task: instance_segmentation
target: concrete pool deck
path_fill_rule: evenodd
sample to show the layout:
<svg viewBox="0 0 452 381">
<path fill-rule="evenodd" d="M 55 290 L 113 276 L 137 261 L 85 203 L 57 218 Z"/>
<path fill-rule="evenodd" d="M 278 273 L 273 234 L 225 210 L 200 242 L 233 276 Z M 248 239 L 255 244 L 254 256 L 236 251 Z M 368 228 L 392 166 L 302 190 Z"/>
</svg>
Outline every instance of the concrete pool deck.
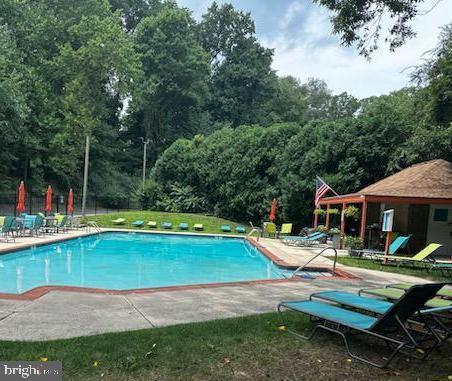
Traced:
<svg viewBox="0 0 452 381">
<path fill-rule="evenodd" d="M 0 340 L 17 340 L 34 341 L 66 338 L 112 332 L 165 326 L 169 325 L 240 316 L 275 311 L 277 303 L 282 300 L 303 299 L 316 290 L 343 289 L 355 291 L 363 287 L 376 286 L 393 282 L 423 282 L 423 279 L 391 273 L 387 273 L 355 268 L 346 268 L 346 271 L 357 277 L 356 279 L 336 279 L 320 278 L 311 280 L 289 281 L 259 284 L 240 284 L 192 289 L 159 290 L 148 293 L 134 293 L 119 295 L 52 290 L 34 300 L 12 300 L 0 299 Z M 260 239 L 259 244 L 282 259 L 296 266 L 303 264 L 320 249 L 305 250 L 298 248 L 288 248 L 276 240 Z M 30 244 L 32 240 L 39 240 L 32 244 L 48 242 L 61 237 L 70 238 L 85 235 L 87 232 L 79 231 L 45 238 L 26 238 L 15 243 L 1 244 L 0 250 L 6 245 L 10 251 L 16 245 Z M 317 264 L 331 267 L 331 260 L 319 257 Z"/>
</svg>

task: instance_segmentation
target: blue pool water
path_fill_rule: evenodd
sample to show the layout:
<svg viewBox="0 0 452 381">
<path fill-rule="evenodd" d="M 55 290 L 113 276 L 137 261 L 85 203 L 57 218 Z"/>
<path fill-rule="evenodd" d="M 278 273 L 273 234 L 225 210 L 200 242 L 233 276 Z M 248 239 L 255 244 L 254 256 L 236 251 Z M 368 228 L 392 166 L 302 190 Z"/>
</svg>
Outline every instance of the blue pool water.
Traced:
<svg viewBox="0 0 452 381">
<path fill-rule="evenodd" d="M 19 294 L 39 286 L 72 286 L 120 290 L 155 287 L 284 278 L 284 271 L 277 267 L 255 248 L 243 239 L 212 237 L 169 235 L 157 234 L 108 232 L 58 243 L 36 247 L 0 256 L 0 292 Z"/>
</svg>

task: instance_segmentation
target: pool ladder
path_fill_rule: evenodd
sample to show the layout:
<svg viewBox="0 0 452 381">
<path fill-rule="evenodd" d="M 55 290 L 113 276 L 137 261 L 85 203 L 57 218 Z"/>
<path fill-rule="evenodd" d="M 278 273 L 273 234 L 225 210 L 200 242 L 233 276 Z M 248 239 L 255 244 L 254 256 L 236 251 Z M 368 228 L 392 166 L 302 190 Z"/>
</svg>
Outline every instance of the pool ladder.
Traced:
<svg viewBox="0 0 452 381">
<path fill-rule="evenodd" d="M 92 227 L 96 232 L 101 232 L 101 230 L 97 223 L 98 222 L 92 221 L 87 221 L 87 225 L 88 231 L 89 232 Z"/>
<path fill-rule="evenodd" d="M 334 277 L 336 270 L 337 256 L 338 254 L 336 249 L 332 247 L 329 247 L 325 248 L 313 257 L 306 262 L 306 263 L 299 267 L 292 273 L 291 278 L 295 277 L 297 273 L 303 270 L 307 265 L 320 256 L 326 251 L 329 250 L 333 250 L 334 252 L 334 259 L 332 271 L 332 274 Z"/>
</svg>

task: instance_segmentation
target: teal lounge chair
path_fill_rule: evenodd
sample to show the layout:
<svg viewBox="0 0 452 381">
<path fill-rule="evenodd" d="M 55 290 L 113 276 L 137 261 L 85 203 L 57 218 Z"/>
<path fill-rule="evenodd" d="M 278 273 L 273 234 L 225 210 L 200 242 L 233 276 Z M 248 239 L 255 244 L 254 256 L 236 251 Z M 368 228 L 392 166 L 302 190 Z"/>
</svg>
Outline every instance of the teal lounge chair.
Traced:
<svg viewBox="0 0 452 381">
<path fill-rule="evenodd" d="M 308 240 L 312 239 L 316 239 L 316 238 L 321 236 L 323 234 L 320 232 L 314 232 L 310 234 L 309 234 L 306 236 L 286 236 L 281 239 L 282 242 L 289 245 L 296 243 L 298 241 Z"/>
<path fill-rule="evenodd" d="M 236 232 L 242 234 L 246 233 L 246 229 L 245 227 L 240 225 L 241 226 L 237 226 L 235 229 Z"/>
<path fill-rule="evenodd" d="M 163 222 L 162 227 L 164 229 L 172 229 L 172 223 L 170 222 Z"/>
<path fill-rule="evenodd" d="M 293 241 L 289 241 L 288 245 L 297 246 L 309 246 L 309 247 L 318 245 L 323 242 L 326 238 L 326 234 L 324 233 L 319 232 L 319 233 L 312 236 L 310 236 L 304 239 L 301 239 Z"/>
<path fill-rule="evenodd" d="M 143 227 L 145 222 L 144 220 L 137 220 L 133 222 L 130 224 L 134 227 Z"/>
<path fill-rule="evenodd" d="M 15 217 L 11 216 L 6 216 L 5 218 L 4 216 L 3 224 L 0 229 L 0 235 L 7 243 L 10 239 L 13 241 L 15 241 L 14 233 L 15 229 Z"/>
<path fill-rule="evenodd" d="M 394 240 L 390 245 L 388 251 L 389 255 L 393 255 L 399 250 L 405 248 L 407 244 L 411 237 L 411 235 L 407 235 L 409 236 L 399 236 L 396 238 Z M 357 251 L 359 252 L 360 257 L 369 257 L 371 258 L 376 255 L 384 255 L 384 251 L 380 251 L 371 249 L 366 249 L 362 250 Z"/>
<path fill-rule="evenodd" d="M 188 223 L 183 222 L 179 224 L 179 229 L 182 230 L 188 230 L 189 228 L 189 227 Z"/>
<path fill-rule="evenodd" d="M 442 342 L 435 334 L 426 336 L 425 332 L 420 336 L 405 323 L 422 309 L 428 300 L 435 296 L 438 291 L 446 284 L 443 283 L 435 283 L 431 284 L 418 285 L 411 288 L 386 311 L 377 317 L 339 307 L 330 303 L 314 300 L 289 301 L 280 303 L 277 309 L 285 326 L 282 311 L 287 310 L 302 313 L 311 317 L 314 322 L 314 328 L 308 336 L 292 330 L 287 330 L 301 339 L 311 340 L 320 329 L 338 335 L 343 341 L 349 356 L 355 359 L 380 368 L 387 367 L 397 354 L 403 350 L 412 350 L 413 356 L 420 349 L 428 353 Z M 392 352 L 386 352 L 381 362 L 372 361 L 361 355 L 351 352 L 349 338 L 349 331 L 368 335 L 387 343 L 387 349 L 392 348 Z"/>
<path fill-rule="evenodd" d="M 231 232 L 231 228 L 230 225 L 228 225 L 224 224 L 226 225 L 221 225 L 220 230 L 223 232 Z"/>
</svg>

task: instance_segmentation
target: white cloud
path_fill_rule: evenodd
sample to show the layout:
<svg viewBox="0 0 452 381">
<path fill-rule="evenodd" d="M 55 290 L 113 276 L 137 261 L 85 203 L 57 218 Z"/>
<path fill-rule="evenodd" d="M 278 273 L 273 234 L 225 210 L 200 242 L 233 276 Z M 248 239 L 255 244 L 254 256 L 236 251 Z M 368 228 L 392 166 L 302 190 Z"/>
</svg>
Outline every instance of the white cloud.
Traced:
<svg viewBox="0 0 452 381">
<path fill-rule="evenodd" d="M 389 92 L 400 88 L 409 84 L 409 68 L 421 63 L 423 53 L 431 49 L 436 45 L 441 26 L 451 22 L 452 8 L 452 1 L 439 3 L 431 12 L 418 18 L 413 25 L 419 35 L 394 53 L 388 51 L 387 45 L 381 44 L 379 50 L 374 53 L 370 62 L 358 55 L 356 49 L 341 46 L 337 37 L 331 35 L 331 24 L 324 8 L 316 7 L 310 7 L 309 12 L 305 17 L 297 33 L 289 36 L 283 28 L 278 32 L 274 38 L 263 40 L 264 45 L 275 49 L 275 53 L 273 66 L 277 71 L 279 75 L 293 75 L 303 81 L 310 77 L 314 77 L 324 79 L 335 93 L 346 91 L 360 98 Z M 288 23 L 293 21 L 287 13 L 280 25 L 287 27 Z M 294 5 L 296 13 L 300 12 L 299 7 Z"/>
</svg>

